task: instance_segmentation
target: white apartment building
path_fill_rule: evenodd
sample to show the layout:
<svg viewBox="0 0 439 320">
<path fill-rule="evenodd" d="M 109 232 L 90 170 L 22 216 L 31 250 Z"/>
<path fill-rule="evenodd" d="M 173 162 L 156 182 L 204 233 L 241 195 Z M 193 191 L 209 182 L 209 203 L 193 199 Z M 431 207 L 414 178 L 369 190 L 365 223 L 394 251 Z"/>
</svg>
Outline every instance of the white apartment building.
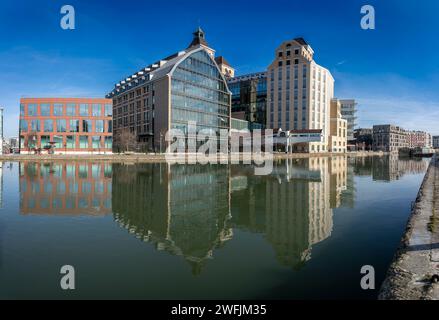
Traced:
<svg viewBox="0 0 439 320">
<path fill-rule="evenodd" d="M 334 80 L 330 72 L 325 68 L 317 64 L 313 59 L 314 51 L 302 37 L 283 42 L 276 50 L 275 58 L 268 68 L 267 73 L 267 127 L 272 129 L 293 130 L 303 130 L 322 129 L 322 142 L 312 142 L 293 145 L 293 151 L 314 153 L 319 152 L 327 152 L 330 133 L 330 102 L 334 95 Z"/>
</svg>

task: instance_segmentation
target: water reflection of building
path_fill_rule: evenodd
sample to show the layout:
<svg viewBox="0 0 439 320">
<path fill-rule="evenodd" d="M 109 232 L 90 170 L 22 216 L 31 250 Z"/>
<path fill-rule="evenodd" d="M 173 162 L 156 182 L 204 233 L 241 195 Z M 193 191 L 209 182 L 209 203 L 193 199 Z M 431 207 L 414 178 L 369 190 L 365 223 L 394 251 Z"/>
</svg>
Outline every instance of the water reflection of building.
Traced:
<svg viewBox="0 0 439 320">
<path fill-rule="evenodd" d="M 3 206 L 3 162 L 0 162 L 0 208 L 4 207 Z"/>
<path fill-rule="evenodd" d="M 136 166 L 130 165 L 115 165 L 113 173 L 113 209 L 116 221 L 142 240 L 154 243 L 158 250 L 165 250 L 175 255 L 183 256 L 190 264 L 194 274 L 200 273 L 208 258 L 212 258 L 214 249 L 220 247 L 232 237 L 232 230 L 226 225 L 230 217 L 230 179 L 229 166 L 172 165 L 162 164 L 141 164 Z"/>
<path fill-rule="evenodd" d="M 21 162 L 19 167 L 20 185 L 20 213 L 25 214 L 74 215 L 80 214 L 95 215 L 102 215 L 111 213 L 112 164 L 104 163 L 78 162 L 60 163 L 26 162 Z"/>
<path fill-rule="evenodd" d="M 350 160 L 356 176 L 372 176 L 373 180 L 378 181 L 391 181 L 400 179 L 407 174 L 420 174 L 425 172 L 428 166 L 428 162 L 422 159 L 414 158 L 401 158 L 397 155 L 390 155 L 392 156 L 378 157 L 365 157 L 351 158 Z"/>
<path fill-rule="evenodd" d="M 333 158 L 314 158 L 298 160 L 291 159 L 275 163 L 273 175 L 263 178 L 254 176 L 239 167 L 232 168 L 232 211 L 234 225 L 255 232 L 263 233 L 274 248 L 278 261 L 285 265 L 295 268 L 300 268 L 311 256 L 311 250 L 312 246 L 328 238 L 332 232 L 333 222 L 333 214 L 332 209 L 339 206 L 341 194 L 347 188 L 346 179 L 347 157 L 335 157 Z M 245 177 L 247 188 L 236 188 L 233 183 L 234 180 L 239 181 Z"/>
</svg>

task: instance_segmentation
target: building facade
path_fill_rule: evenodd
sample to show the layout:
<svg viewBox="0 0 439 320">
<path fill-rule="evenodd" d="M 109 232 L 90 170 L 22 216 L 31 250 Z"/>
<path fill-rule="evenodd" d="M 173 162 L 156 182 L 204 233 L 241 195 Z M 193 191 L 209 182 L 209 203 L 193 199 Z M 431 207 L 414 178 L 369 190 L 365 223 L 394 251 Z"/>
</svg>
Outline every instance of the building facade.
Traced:
<svg viewBox="0 0 439 320">
<path fill-rule="evenodd" d="M 232 118 L 249 121 L 251 128 L 254 124 L 258 124 L 258 127 L 266 127 L 266 117 L 267 95 L 267 78 L 265 72 L 260 72 L 258 73 L 249 74 L 227 79 L 228 87 L 232 94 L 231 113 Z"/>
<path fill-rule="evenodd" d="M 314 153 L 319 152 L 325 152 L 329 151 L 330 121 L 330 102 L 334 94 L 334 80 L 331 74 L 327 69 L 320 66 L 313 60 L 314 51 L 302 37 L 282 43 L 275 51 L 275 58 L 268 68 L 267 73 L 267 127 L 272 129 L 279 128 L 286 130 L 299 130 L 322 129 L 322 138 L 320 142 L 315 142 L 296 144 L 293 151 Z"/>
<path fill-rule="evenodd" d="M 370 128 L 360 128 L 354 130 L 354 137 L 356 144 L 357 150 L 372 150 L 373 142 L 373 130 Z"/>
<path fill-rule="evenodd" d="M 4 137 L 3 126 L 4 108 L 0 107 L 0 154 L 4 153 L 3 152 L 3 147 Z"/>
<path fill-rule="evenodd" d="M 215 60 L 215 50 L 209 47 L 205 39 L 204 32 L 199 28 L 194 34 L 193 40 L 186 49 L 156 62 L 117 83 L 107 97 L 113 100 L 114 116 L 114 133 L 115 151 L 130 149 L 141 151 L 165 151 L 167 144 L 165 140 L 166 133 L 171 129 L 181 129 L 187 136 L 189 122 L 196 122 L 197 132 L 202 129 L 207 129 L 214 133 L 218 136 L 221 129 L 230 130 L 230 111 L 231 95 L 228 89 L 225 76 Z"/>
<path fill-rule="evenodd" d="M 338 153 L 343 152 L 343 153 L 347 151 L 347 120 L 343 119 L 341 113 L 341 105 L 340 100 L 336 99 L 331 100 L 330 113 L 330 132 L 328 148 L 328 152 Z"/>
<path fill-rule="evenodd" d="M 356 115 L 357 111 L 357 107 L 356 109 L 357 104 L 355 100 L 353 99 L 340 99 L 341 107 L 341 114 L 343 118 L 347 120 L 347 140 L 353 144 L 354 144 L 355 137 L 354 134 L 354 130 L 357 125 L 356 121 L 357 119 Z"/>
<path fill-rule="evenodd" d="M 433 148 L 438 149 L 439 147 L 439 136 L 433 136 L 432 139 Z"/>
<path fill-rule="evenodd" d="M 112 118 L 112 101 L 108 99 L 78 98 L 22 98 L 20 101 L 20 133 L 19 138 L 20 153 L 49 152 L 50 149 L 55 153 L 107 153 L 112 151 L 112 133 L 113 129 Z"/>
<path fill-rule="evenodd" d="M 407 131 L 398 126 L 388 124 L 386 125 L 377 125 L 373 126 L 373 148 L 375 151 L 392 152 L 399 152 L 400 149 L 405 148 L 409 148 L 408 135 Z"/>
<path fill-rule="evenodd" d="M 432 138 L 431 134 L 428 133 L 423 131 L 409 131 L 407 134 L 409 146 L 409 148 L 431 148 L 432 146 Z"/>
</svg>

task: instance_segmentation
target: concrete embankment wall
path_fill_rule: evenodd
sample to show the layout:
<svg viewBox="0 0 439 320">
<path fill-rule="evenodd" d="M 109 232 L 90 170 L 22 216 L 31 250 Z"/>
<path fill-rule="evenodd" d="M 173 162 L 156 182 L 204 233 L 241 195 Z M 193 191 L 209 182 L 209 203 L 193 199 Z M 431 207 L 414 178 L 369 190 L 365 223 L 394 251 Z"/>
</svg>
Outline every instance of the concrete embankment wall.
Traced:
<svg viewBox="0 0 439 320">
<path fill-rule="evenodd" d="M 439 271 L 439 159 L 437 155 L 431 161 L 431 162 L 420 189 L 399 248 L 389 269 L 385 280 L 382 285 L 378 298 L 384 300 L 426 300 L 439 299 L 439 284 L 437 284 Z"/>
<path fill-rule="evenodd" d="M 163 162 L 167 160 L 164 154 L 153 154 L 135 153 L 133 154 L 83 154 L 79 155 L 67 154 L 56 154 L 50 155 L 46 154 L 38 155 L 28 154 L 0 155 L 0 161 L 56 161 L 61 160 L 76 161 L 95 161 L 128 162 Z M 273 159 L 297 159 L 315 157 L 327 157 L 340 156 L 357 157 L 380 156 L 386 155 L 386 153 L 380 152 L 351 152 L 347 153 L 315 153 L 311 154 L 307 153 L 292 153 L 288 154 L 284 153 L 273 153 Z M 242 159 L 246 158 L 247 159 L 252 157 L 252 154 L 240 153 L 242 154 L 233 154 L 219 155 L 218 158 L 227 158 L 237 156 Z M 194 154 L 182 154 L 178 157 L 183 159 L 197 156 Z"/>
</svg>

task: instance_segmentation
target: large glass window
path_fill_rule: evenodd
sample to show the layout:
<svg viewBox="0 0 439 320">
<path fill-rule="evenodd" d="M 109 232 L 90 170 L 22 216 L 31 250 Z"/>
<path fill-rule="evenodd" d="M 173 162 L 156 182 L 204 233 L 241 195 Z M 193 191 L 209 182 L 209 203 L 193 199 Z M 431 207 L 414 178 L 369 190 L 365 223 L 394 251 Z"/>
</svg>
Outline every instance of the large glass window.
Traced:
<svg viewBox="0 0 439 320">
<path fill-rule="evenodd" d="M 61 116 L 63 115 L 63 111 L 64 105 L 62 104 L 54 104 L 53 109 L 53 115 L 56 116 Z"/>
<path fill-rule="evenodd" d="M 49 147 L 50 145 L 50 136 L 48 135 L 42 135 L 41 138 L 41 146 L 42 148 Z"/>
<path fill-rule="evenodd" d="M 214 129 L 218 134 L 220 128 L 229 128 L 229 111 L 230 95 L 227 89 L 227 85 L 223 79 L 220 72 L 210 56 L 204 51 L 199 51 L 194 53 L 179 64 L 172 75 L 172 96 L 171 101 L 172 109 L 171 114 L 173 127 L 185 129 L 188 121 L 197 121 L 197 124 L 205 128 L 209 128 Z"/>
<path fill-rule="evenodd" d="M 68 131 L 73 132 L 79 132 L 79 120 L 73 119 L 71 120 L 70 121 L 70 130 Z"/>
<path fill-rule="evenodd" d="M 95 132 L 99 132 L 100 133 L 104 132 L 104 120 L 96 120 L 95 123 Z"/>
<path fill-rule="evenodd" d="M 79 139 L 79 146 L 81 149 L 85 149 L 88 148 L 88 136 L 80 136 Z"/>
<path fill-rule="evenodd" d="M 92 107 L 92 116 L 97 117 L 101 116 L 101 104 L 93 104 Z"/>
<path fill-rule="evenodd" d="M 73 136 L 66 136 L 66 144 L 68 149 L 71 149 L 76 148 L 75 137 Z"/>
<path fill-rule="evenodd" d="M 41 116 L 50 116 L 50 104 L 40 104 L 40 108 Z"/>
<path fill-rule="evenodd" d="M 28 116 L 36 116 L 37 114 L 37 104 L 28 104 Z"/>
<path fill-rule="evenodd" d="M 68 103 L 66 106 L 66 115 L 69 116 L 76 116 L 76 104 L 72 103 Z"/>
<path fill-rule="evenodd" d="M 53 140 L 55 143 L 55 147 L 58 149 L 60 149 L 64 147 L 63 144 L 63 137 L 61 136 L 55 136 L 54 135 Z"/>
<path fill-rule="evenodd" d="M 53 132 L 53 120 L 47 119 L 45 120 L 44 121 L 44 132 Z"/>
<path fill-rule="evenodd" d="M 113 141 L 112 137 L 110 137 L 106 136 L 105 139 L 105 148 L 110 149 L 112 149 L 112 139 Z"/>
<path fill-rule="evenodd" d="M 58 119 L 56 120 L 57 132 L 66 132 L 66 120 L 64 119 Z"/>
<path fill-rule="evenodd" d="M 92 121 L 90 120 L 83 120 L 82 123 L 82 132 L 92 132 Z"/>
<path fill-rule="evenodd" d="M 101 142 L 100 144 L 101 138 L 100 136 L 92 136 L 92 148 L 97 149 L 101 148 Z"/>
<path fill-rule="evenodd" d="M 111 104 L 105 104 L 105 114 L 103 115 L 108 116 L 112 116 L 112 113 L 113 109 Z"/>
<path fill-rule="evenodd" d="M 80 104 L 80 116 L 89 116 L 89 105 L 87 104 Z"/>
<path fill-rule="evenodd" d="M 28 121 L 26 120 L 20 120 L 20 130 L 23 132 L 27 132 L 28 130 Z"/>
<path fill-rule="evenodd" d="M 36 132 L 40 131 L 40 120 L 33 119 L 35 120 L 31 120 L 31 129 L 32 131 L 36 131 Z"/>
</svg>

